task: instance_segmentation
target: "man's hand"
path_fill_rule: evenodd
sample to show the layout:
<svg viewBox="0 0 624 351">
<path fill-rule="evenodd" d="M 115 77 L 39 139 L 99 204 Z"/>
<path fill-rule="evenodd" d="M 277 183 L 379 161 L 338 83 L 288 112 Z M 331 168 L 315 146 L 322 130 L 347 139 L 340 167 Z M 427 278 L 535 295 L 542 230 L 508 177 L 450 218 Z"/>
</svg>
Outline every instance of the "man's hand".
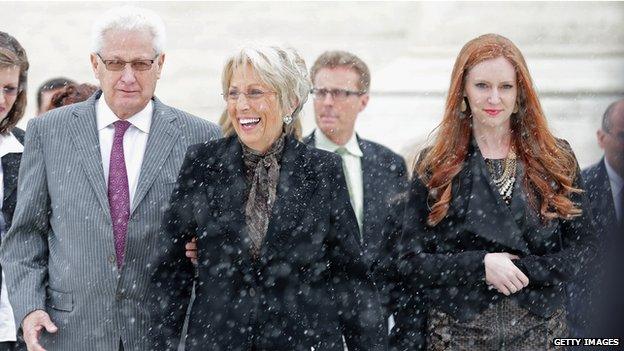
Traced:
<svg viewBox="0 0 624 351">
<path fill-rule="evenodd" d="M 198 261 L 197 248 L 197 238 L 193 238 L 191 241 L 185 244 L 185 253 L 186 257 L 188 257 L 194 265 L 197 265 Z"/>
<path fill-rule="evenodd" d="M 484 260 L 486 279 L 486 283 L 492 286 L 502 293 L 508 296 L 519 291 L 529 284 L 529 278 L 511 261 L 519 257 L 505 252 L 501 253 L 489 253 L 485 255 Z"/>
<path fill-rule="evenodd" d="M 44 329 L 49 333 L 56 333 L 58 330 L 57 326 L 52 322 L 48 314 L 42 310 L 35 310 L 27 315 L 22 322 L 22 327 L 25 341 L 28 351 L 46 351 L 39 343 L 39 338 Z"/>
</svg>

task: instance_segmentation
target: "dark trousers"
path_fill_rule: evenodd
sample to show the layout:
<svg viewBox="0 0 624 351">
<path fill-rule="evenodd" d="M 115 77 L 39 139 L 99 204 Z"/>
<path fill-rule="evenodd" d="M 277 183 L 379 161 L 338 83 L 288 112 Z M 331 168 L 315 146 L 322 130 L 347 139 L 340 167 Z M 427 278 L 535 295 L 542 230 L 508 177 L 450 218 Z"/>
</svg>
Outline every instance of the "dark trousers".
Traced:
<svg viewBox="0 0 624 351">
<path fill-rule="evenodd" d="M 8 341 L 10 342 L 0 342 L 0 351 L 12 351 L 16 350 L 16 342 L 12 342 Z"/>
</svg>

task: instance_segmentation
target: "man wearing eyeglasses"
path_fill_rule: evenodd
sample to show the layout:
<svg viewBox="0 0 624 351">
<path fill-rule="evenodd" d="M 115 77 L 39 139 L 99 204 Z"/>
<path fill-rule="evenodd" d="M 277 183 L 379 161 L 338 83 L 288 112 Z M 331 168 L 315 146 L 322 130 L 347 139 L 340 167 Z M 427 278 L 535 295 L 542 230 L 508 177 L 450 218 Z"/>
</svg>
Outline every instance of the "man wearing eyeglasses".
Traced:
<svg viewBox="0 0 624 351">
<path fill-rule="evenodd" d="M 612 314 L 617 314 L 610 306 L 606 315 L 592 316 L 593 312 L 604 299 L 597 296 L 604 296 L 604 288 L 611 287 L 613 282 L 601 281 L 600 273 L 612 269 L 609 256 L 621 256 L 621 251 L 614 252 L 613 247 L 620 247 L 623 242 L 624 224 L 624 98 L 609 105 L 603 115 L 600 129 L 596 132 L 599 146 L 604 150 L 604 156 L 599 162 L 583 170 L 582 175 L 591 204 L 591 209 L 601 241 L 602 248 L 597 262 L 583 270 L 577 279 L 569 284 L 568 320 L 570 325 L 571 337 L 596 337 L 595 330 L 590 330 L 592 318 L 598 318 L 602 320 L 610 320 Z M 621 269 L 617 268 L 618 281 L 620 281 Z M 619 299 L 620 313 L 622 304 L 620 295 Z M 621 322 L 615 325 L 621 326 Z M 621 264 L 622 260 L 616 261 Z M 616 276 L 606 276 L 612 278 Z M 617 336 L 613 334 L 609 337 Z"/>
<path fill-rule="evenodd" d="M 407 181 L 406 165 L 404 159 L 384 146 L 362 138 L 355 133 L 355 126 L 358 116 L 366 107 L 369 100 L 370 72 L 366 64 L 354 54 L 342 51 L 329 51 L 322 54 L 315 62 L 311 69 L 312 89 L 315 117 L 317 129 L 303 140 L 308 144 L 341 155 L 352 206 L 355 212 L 360 230 L 360 240 L 365 258 L 372 269 L 389 262 L 391 247 L 398 239 L 401 216 L 399 200 Z M 381 299 L 387 305 L 389 298 L 385 282 L 377 281 L 382 294 Z"/>
<path fill-rule="evenodd" d="M 165 31 L 163 21 L 153 12 L 131 7 L 121 7 L 109 11 L 94 25 L 94 48 L 90 62 L 102 89 L 86 101 L 50 111 L 44 118 L 32 119 L 28 126 L 19 182 L 20 193 L 13 224 L 2 244 L 1 261 L 8 274 L 9 294 L 17 323 L 21 327 L 29 350 L 146 350 L 149 344 L 147 337 L 150 325 L 150 312 L 145 304 L 152 269 L 149 265 L 166 207 L 188 146 L 219 137 L 218 126 L 166 105 L 155 97 L 154 93 L 164 62 Z"/>
</svg>

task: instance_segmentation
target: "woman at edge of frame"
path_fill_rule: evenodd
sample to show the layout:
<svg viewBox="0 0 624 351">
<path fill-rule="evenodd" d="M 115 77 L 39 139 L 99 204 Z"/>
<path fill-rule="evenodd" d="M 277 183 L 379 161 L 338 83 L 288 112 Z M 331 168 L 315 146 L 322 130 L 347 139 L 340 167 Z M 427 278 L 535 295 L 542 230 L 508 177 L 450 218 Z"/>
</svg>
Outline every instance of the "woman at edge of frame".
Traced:
<svg viewBox="0 0 624 351">
<path fill-rule="evenodd" d="M 27 80 L 29 64 L 25 50 L 17 40 L 8 33 L 0 31 L 0 155 L 1 159 L 0 168 L 0 179 L 2 186 L 0 205 L 2 210 L 0 222 L 0 231 L 4 236 L 11 225 L 17 197 L 17 182 L 23 147 L 25 132 L 15 126 L 24 115 L 27 102 Z M 13 310 L 9 302 L 7 286 L 3 275 L 0 292 L 0 351 L 9 351 L 25 349 L 26 347 L 21 336 L 17 339 L 17 330 L 13 314 Z"/>
</svg>

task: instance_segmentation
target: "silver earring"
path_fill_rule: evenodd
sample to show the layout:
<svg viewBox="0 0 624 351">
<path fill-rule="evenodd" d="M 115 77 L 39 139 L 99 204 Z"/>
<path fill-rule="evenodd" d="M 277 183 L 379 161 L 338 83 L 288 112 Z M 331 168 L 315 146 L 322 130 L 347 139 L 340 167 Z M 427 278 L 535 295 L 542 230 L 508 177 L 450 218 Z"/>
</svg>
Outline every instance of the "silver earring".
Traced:
<svg viewBox="0 0 624 351">
<path fill-rule="evenodd" d="M 460 111 L 462 112 L 466 112 L 467 108 L 467 105 L 465 101 L 465 98 L 463 98 L 460 106 Z"/>
<path fill-rule="evenodd" d="M 287 125 L 291 124 L 293 120 L 292 116 L 288 115 L 285 115 L 283 118 L 283 123 Z"/>
</svg>

